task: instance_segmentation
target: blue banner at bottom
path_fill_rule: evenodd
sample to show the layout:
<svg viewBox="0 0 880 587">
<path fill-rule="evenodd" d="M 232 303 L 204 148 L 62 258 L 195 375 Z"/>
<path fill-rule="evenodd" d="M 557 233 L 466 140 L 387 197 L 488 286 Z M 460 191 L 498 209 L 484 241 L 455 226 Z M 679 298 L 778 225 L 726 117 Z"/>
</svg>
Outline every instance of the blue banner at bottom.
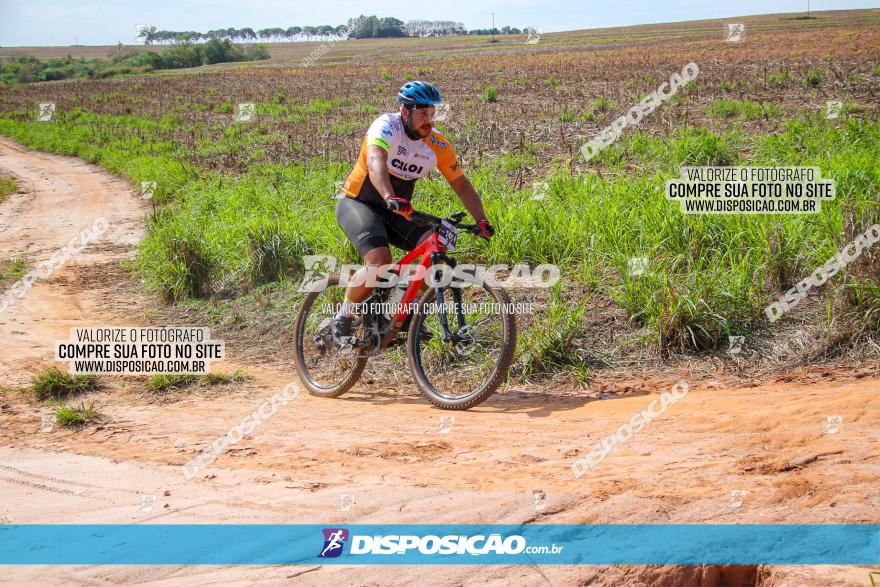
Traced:
<svg viewBox="0 0 880 587">
<path fill-rule="evenodd" d="M 386 525 L 145 525 L 0 525 L 0 564 L 63 564 L 191 565 L 214 564 L 282 565 L 313 564 L 767 564 L 880 564 L 880 525 Z"/>
</svg>

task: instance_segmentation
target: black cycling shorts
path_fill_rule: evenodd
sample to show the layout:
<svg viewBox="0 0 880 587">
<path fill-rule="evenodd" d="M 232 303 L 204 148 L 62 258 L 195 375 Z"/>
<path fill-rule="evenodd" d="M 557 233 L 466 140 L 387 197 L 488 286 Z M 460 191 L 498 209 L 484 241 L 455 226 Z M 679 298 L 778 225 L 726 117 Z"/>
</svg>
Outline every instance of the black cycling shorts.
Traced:
<svg viewBox="0 0 880 587">
<path fill-rule="evenodd" d="M 376 207 L 350 197 L 345 196 L 339 198 L 335 211 L 337 220 L 348 238 L 355 246 L 362 257 L 370 250 L 381 247 L 387 247 L 391 244 L 408 252 L 415 248 L 424 234 L 431 230 L 430 226 L 408 220 L 404 217 L 389 210 Z"/>
</svg>

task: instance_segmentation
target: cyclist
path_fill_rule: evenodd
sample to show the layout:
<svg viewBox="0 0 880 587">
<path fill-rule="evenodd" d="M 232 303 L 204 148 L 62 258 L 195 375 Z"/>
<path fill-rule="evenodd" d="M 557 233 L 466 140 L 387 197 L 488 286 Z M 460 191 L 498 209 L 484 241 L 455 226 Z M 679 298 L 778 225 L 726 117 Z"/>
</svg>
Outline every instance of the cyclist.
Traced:
<svg viewBox="0 0 880 587">
<path fill-rule="evenodd" d="M 351 339 L 355 305 L 367 299 L 372 289 L 369 285 L 376 276 L 379 268 L 392 262 L 390 244 L 409 251 L 428 238 L 432 227 L 411 221 L 413 209 L 411 203 L 415 182 L 437 167 L 482 231 L 479 236 L 489 240 L 495 233 L 487 218 L 479 195 L 465 176 L 457 161 L 455 152 L 449 141 L 433 128 L 436 107 L 442 103 L 440 90 L 433 84 L 421 81 L 412 81 L 403 85 L 398 92 L 399 112 L 382 114 L 370 126 L 362 143 L 357 162 L 346 178 L 335 212 L 338 223 L 363 258 L 364 266 L 356 273 L 347 288 L 345 298 L 334 319 L 334 340 L 340 345 Z"/>
</svg>

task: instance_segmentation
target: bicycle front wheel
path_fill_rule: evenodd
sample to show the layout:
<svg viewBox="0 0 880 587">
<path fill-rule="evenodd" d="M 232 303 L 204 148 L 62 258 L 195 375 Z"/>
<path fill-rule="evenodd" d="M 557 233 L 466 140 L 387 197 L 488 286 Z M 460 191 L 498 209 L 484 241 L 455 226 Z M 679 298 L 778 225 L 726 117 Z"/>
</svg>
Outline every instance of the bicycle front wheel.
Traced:
<svg viewBox="0 0 880 587">
<path fill-rule="evenodd" d="M 516 343 L 516 326 L 509 296 L 503 289 L 494 288 L 486 284 L 471 284 L 461 289 L 461 303 L 457 308 L 452 287 L 441 288 L 441 301 L 437 300 L 437 290 L 432 288 L 425 292 L 420 299 L 409 328 L 407 344 L 407 359 L 411 373 L 419 389 L 427 399 L 440 408 L 460 410 L 471 408 L 486 400 L 504 381 L 514 356 Z M 441 316 L 445 316 L 452 339 L 444 342 Z M 459 311 L 464 319 L 464 327 L 459 323 Z"/>
</svg>

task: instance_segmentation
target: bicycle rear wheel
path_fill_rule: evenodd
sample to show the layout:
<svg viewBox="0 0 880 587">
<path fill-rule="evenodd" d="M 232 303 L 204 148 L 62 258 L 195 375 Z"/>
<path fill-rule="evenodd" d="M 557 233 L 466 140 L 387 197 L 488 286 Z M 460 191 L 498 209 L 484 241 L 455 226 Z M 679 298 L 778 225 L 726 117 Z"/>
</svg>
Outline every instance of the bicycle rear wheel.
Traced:
<svg viewBox="0 0 880 587">
<path fill-rule="evenodd" d="M 301 381 L 311 395 L 328 398 L 338 397 L 353 387 L 361 375 L 366 365 L 368 357 L 357 352 L 343 353 L 332 343 L 333 316 L 344 298 L 345 288 L 338 287 L 339 275 L 328 276 L 327 287 L 319 291 L 310 292 L 305 298 L 296 319 L 294 335 L 295 355 L 295 367 Z M 360 319 L 356 318 L 354 335 L 362 334 L 358 325 Z"/>
<path fill-rule="evenodd" d="M 458 338 L 451 341 L 442 341 L 441 310 L 438 304 L 436 289 L 432 288 L 422 295 L 409 328 L 407 344 L 407 359 L 412 376 L 423 395 L 436 406 L 446 409 L 464 410 L 477 405 L 489 397 L 505 379 L 514 356 L 516 343 L 516 326 L 509 296 L 505 291 L 485 284 L 474 285 L 460 289 L 465 325 L 461 328 L 453 305 L 455 300 L 452 287 L 441 288 L 442 302 L 450 306 L 445 312 L 450 333 Z M 429 338 L 423 337 L 423 330 L 432 334 Z"/>
</svg>

